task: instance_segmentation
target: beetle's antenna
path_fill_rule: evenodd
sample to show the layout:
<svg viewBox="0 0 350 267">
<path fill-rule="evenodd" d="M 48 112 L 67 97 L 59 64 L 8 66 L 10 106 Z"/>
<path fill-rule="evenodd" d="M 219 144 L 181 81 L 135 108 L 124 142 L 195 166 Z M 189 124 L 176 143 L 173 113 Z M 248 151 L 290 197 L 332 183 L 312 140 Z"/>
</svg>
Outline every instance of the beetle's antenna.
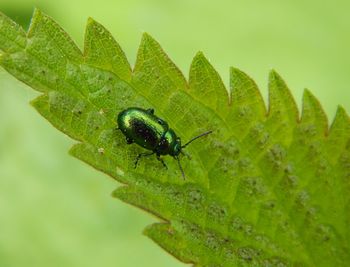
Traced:
<svg viewBox="0 0 350 267">
<path fill-rule="evenodd" d="M 183 179 L 185 180 L 186 179 L 185 174 L 183 170 L 182 165 L 181 165 L 179 157 L 174 157 L 177 159 L 180 170 L 182 174 Z"/>
<path fill-rule="evenodd" d="M 186 156 L 191 160 L 192 159 L 190 155 L 182 150 L 179 152 L 184 155 L 185 156 Z"/>
<path fill-rule="evenodd" d="M 192 142 L 197 139 L 204 136 L 209 134 L 213 132 L 212 130 L 205 132 L 193 138 L 180 148 L 184 148 Z"/>
</svg>

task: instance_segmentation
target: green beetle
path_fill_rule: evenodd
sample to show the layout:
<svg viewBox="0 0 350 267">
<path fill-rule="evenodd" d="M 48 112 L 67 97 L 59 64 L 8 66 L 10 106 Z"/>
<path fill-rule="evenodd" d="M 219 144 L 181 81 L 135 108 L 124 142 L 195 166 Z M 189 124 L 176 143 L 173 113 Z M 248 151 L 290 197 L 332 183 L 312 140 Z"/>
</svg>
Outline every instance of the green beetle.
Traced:
<svg viewBox="0 0 350 267">
<path fill-rule="evenodd" d="M 137 166 L 138 162 L 141 157 L 156 154 L 158 160 L 162 163 L 165 168 L 167 167 L 163 160 L 159 157 L 162 155 L 169 155 L 175 158 L 177 161 L 183 177 L 185 179 L 185 175 L 179 159 L 179 153 L 183 154 L 182 149 L 184 148 L 193 141 L 201 137 L 212 133 L 212 131 L 205 132 L 193 138 L 184 145 L 181 145 L 181 140 L 171 128 L 170 129 L 167 122 L 154 115 L 154 109 L 144 109 L 136 107 L 131 107 L 119 112 L 117 119 L 118 129 L 125 135 L 127 143 L 130 144 L 135 143 L 152 152 L 142 153 L 137 156 L 135 163 L 135 169 Z"/>
</svg>

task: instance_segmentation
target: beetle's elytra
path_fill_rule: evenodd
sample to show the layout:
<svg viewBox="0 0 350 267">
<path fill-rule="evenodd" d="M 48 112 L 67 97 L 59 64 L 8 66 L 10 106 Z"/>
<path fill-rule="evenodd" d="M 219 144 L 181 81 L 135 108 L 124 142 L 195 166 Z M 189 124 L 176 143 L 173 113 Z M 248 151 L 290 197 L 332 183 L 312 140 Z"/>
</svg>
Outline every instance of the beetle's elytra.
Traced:
<svg viewBox="0 0 350 267">
<path fill-rule="evenodd" d="M 181 145 L 181 140 L 171 128 L 169 128 L 168 123 L 155 115 L 154 114 L 154 109 L 144 109 L 136 107 L 131 107 L 119 112 L 117 119 L 118 129 L 125 135 L 127 144 L 135 143 L 152 152 L 138 154 L 135 163 L 135 169 L 138 162 L 141 157 L 156 154 L 158 160 L 162 162 L 163 166 L 167 167 L 164 162 L 160 157 L 162 155 L 169 155 L 176 159 L 179 165 L 183 178 L 186 178 L 179 159 L 179 154 L 182 153 L 182 149 L 196 139 L 209 134 L 213 131 L 208 131 L 191 139 L 191 140 L 184 145 Z"/>
</svg>

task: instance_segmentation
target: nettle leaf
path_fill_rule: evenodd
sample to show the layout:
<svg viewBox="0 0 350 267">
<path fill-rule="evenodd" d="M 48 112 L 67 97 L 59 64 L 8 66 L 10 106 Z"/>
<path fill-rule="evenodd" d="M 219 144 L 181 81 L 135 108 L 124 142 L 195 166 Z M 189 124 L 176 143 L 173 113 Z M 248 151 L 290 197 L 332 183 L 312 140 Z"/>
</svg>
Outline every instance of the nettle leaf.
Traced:
<svg viewBox="0 0 350 267">
<path fill-rule="evenodd" d="M 132 70 L 123 51 L 107 30 L 92 19 L 88 20 L 83 54 L 70 38 L 51 18 L 36 10 L 28 33 L 4 15 L 0 15 L 0 46 L 2 67 L 18 79 L 43 93 L 31 103 L 53 126 L 79 142 L 69 151 L 72 155 L 125 184 L 114 191 L 113 196 L 157 215 L 162 221 L 147 227 L 144 233 L 181 261 L 199 266 L 348 266 L 350 262 L 350 118 L 340 106 L 329 130 L 326 116 L 316 98 L 308 90 L 304 93 L 301 119 L 291 93 L 280 76 L 273 70 L 269 78 L 269 105 L 267 111 L 259 90 L 252 79 L 236 68 L 230 69 L 230 91 L 226 89 L 219 75 L 202 53 L 197 53 L 192 62 L 188 81 L 152 37 L 144 33 L 139 49 L 135 66 Z M 158 116 L 165 119 L 184 141 L 207 130 L 214 130 L 212 134 L 193 143 L 186 149 L 193 159 L 182 158 L 187 179 L 183 180 L 175 159 L 164 157 L 170 169 L 166 169 L 154 158 L 142 158 L 139 168 L 134 169 L 135 156 L 144 150 L 136 145 L 127 145 L 124 136 L 116 128 L 116 116 L 122 110 L 131 106 L 154 108 Z"/>
</svg>

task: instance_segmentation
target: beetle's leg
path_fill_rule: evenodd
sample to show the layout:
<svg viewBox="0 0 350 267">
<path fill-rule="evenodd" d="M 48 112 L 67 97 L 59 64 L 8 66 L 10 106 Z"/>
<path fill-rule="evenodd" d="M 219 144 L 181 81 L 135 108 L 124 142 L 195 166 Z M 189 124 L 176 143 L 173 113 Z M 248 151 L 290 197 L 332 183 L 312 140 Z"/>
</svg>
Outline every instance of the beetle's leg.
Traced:
<svg viewBox="0 0 350 267">
<path fill-rule="evenodd" d="M 181 172 L 182 176 L 185 181 L 186 177 L 181 164 L 180 161 L 179 157 L 178 156 L 174 156 L 175 159 L 177 160 L 179 168 Z"/>
<path fill-rule="evenodd" d="M 142 156 L 143 157 L 149 156 L 154 154 L 156 152 L 151 152 L 147 153 L 142 153 L 138 154 L 137 158 L 136 156 L 135 164 L 134 168 L 136 168 L 139 160 Z"/>
<path fill-rule="evenodd" d="M 160 161 L 165 168 L 168 169 L 168 168 L 163 159 L 159 157 L 161 156 L 157 154 L 157 160 Z"/>
<path fill-rule="evenodd" d="M 188 157 L 189 160 L 193 159 L 192 158 L 190 155 L 182 150 L 181 149 L 180 153 Z"/>
</svg>

